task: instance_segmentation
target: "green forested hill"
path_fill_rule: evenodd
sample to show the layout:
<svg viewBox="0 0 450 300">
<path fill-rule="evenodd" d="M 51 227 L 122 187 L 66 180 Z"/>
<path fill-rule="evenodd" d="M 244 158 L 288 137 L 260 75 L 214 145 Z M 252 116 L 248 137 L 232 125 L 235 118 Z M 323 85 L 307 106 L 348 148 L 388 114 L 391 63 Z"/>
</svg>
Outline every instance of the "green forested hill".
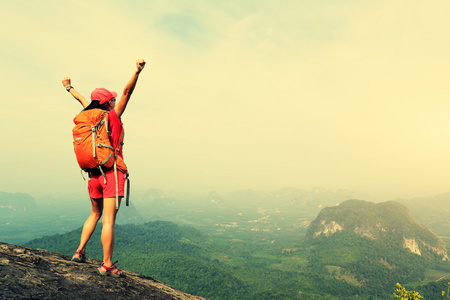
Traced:
<svg viewBox="0 0 450 300">
<path fill-rule="evenodd" d="M 419 282 L 425 279 L 427 269 L 434 268 L 438 265 L 448 270 L 448 262 L 441 262 L 448 259 L 446 253 L 446 247 L 442 240 L 428 229 L 413 219 L 405 206 L 395 202 L 386 202 L 377 204 L 364 201 L 350 200 L 344 202 L 339 206 L 323 209 L 315 220 L 310 224 L 306 235 L 307 243 L 311 248 L 311 260 L 318 269 L 324 269 L 336 278 L 341 278 L 358 286 L 363 286 L 371 290 L 387 291 L 397 282 Z"/>
<path fill-rule="evenodd" d="M 385 202 L 376 204 L 371 202 L 356 200 L 343 201 L 339 206 L 324 208 L 310 225 L 306 234 L 306 239 L 310 241 L 319 236 L 325 236 L 330 237 L 334 232 L 343 231 L 348 233 L 351 232 L 358 236 L 371 240 L 384 247 L 388 248 L 394 246 L 404 248 L 406 244 L 416 244 L 410 247 L 412 253 L 414 249 L 420 256 L 438 255 L 442 258 L 446 257 L 446 245 L 441 239 L 425 226 L 413 219 L 408 209 L 402 204 L 392 201 Z"/>
</svg>

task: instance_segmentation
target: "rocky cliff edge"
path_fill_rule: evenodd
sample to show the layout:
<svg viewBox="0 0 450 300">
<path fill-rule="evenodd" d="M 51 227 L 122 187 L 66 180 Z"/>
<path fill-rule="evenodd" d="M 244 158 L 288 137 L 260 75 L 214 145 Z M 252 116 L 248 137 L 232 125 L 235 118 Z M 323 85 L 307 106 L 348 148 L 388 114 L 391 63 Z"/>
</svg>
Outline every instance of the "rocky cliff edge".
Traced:
<svg viewBox="0 0 450 300">
<path fill-rule="evenodd" d="M 117 278 L 97 275 L 96 270 L 102 262 L 94 259 L 88 259 L 86 263 L 73 263 L 68 256 L 43 250 L 38 250 L 4 243 L 0 243 L 0 299 L 123 299 L 192 300 L 201 300 L 205 298 L 186 294 L 152 278 L 125 271 L 126 278 Z"/>
</svg>

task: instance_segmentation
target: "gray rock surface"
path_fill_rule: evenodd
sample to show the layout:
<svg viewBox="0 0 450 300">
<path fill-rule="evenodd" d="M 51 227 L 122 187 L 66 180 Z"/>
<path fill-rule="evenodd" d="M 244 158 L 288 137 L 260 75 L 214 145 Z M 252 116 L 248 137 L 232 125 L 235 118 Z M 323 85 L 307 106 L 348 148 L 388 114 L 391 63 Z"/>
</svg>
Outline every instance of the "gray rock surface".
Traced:
<svg viewBox="0 0 450 300">
<path fill-rule="evenodd" d="M 86 263 L 80 263 L 72 262 L 68 256 L 43 250 L 38 250 L 4 243 L 0 243 L 0 299 L 123 299 L 149 299 L 168 300 L 175 299 L 180 300 L 191 299 L 200 300 L 205 298 L 190 295 L 177 290 L 150 277 L 143 276 L 123 270 L 127 278 L 117 278 L 98 275 L 96 269 L 100 266 L 101 261 L 88 258 Z"/>
</svg>

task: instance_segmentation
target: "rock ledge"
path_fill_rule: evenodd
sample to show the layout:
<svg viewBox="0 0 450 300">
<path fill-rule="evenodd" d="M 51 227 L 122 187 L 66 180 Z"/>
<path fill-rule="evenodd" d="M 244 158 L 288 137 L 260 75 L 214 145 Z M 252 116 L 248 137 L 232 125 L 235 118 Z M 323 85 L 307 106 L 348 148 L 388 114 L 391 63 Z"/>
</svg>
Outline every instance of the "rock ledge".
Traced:
<svg viewBox="0 0 450 300">
<path fill-rule="evenodd" d="M 4 243 L 0 243 L 0 299 L 123 299 L 146 299 L 169 300 L 175 299 L 180 300 L 201 300 L 205 298 L 186 294 L 152 278 L 125 271 L 127 278 L 117 278 L 97 275 L 96 269 L 101 265 L 101 260 L 88 259 L 86 263 L 73 263 L 68 256 L 43 250 L 38 250 Z"/>
</svg>

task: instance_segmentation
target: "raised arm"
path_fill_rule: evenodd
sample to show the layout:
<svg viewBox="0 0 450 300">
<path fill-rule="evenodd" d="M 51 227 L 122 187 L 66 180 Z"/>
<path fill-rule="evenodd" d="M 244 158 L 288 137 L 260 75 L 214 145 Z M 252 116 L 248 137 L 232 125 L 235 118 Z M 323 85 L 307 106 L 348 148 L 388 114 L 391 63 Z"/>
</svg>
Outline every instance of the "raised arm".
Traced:
<svg viewBox="0 0 450 300">
<path fill-rule="evenodd" d="M 80 102 L 80 103 L 85 109 L 89 104 L 89 102 L 78 92 L 71 86 L 71 81 L 70 77 L 65 77 L 62 81 L 63 86 L 64 86 L 73 97 Z"/>
<path fill-rule="evenodd" d="M 136 61 L 136 69 L 131 78 L 125 86 L 123 92 L 119 101 L 114 108 L 115 111 L 118 117 L 120 118 L 124 111 L 133 92 L 137 82 L 140 72 L 144 69 L 145 65 L 145 61 L 142 59 Z"/>
</svg>

